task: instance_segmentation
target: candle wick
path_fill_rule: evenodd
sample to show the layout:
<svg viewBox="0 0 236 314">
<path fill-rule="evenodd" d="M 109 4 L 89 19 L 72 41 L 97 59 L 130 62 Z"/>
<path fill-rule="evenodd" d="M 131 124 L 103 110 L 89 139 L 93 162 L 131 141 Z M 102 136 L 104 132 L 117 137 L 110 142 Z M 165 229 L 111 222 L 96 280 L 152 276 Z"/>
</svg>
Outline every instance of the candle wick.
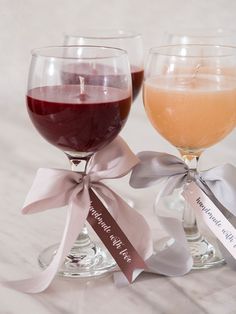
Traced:
<svg viewBox="0 0 236 314">
<path fill-rule="evenodd" d="M 192 75 L 191 80 L 195 80 L 197 75 L 199 72 L 201 65 L 199 62 L 194 68 L 193 74 Z"/>
<path fill-rule="evenodd" d="M 96 63 L 94 62 L 93 61 L 92 66 L 93 71 L 96 71 Z"/>
<path fill-rule="evenodd" d="M 181 85 L 179 86 L 186 87 L 195 87 L 196 83 L 196 79 L 202 65 L 201 63 L 197 63 L 197 65 L 193 68 L 193 72 L 192 69 L 188 76 L 184 76 L 176 77 L 177 83 Z"/>
<path fill-rule="evenodd" d="M 80 87 L 80 94 L 84 94 L 85 92 L 85 81 L 84 77 L 80 76 L 79 75 Z"/>
<path fill-rule="evenodd" d="M 79 80 L 80 84 L 79 87 L 80 85 L 80 92 L 79 97 L 81 101 L 83 101 L 87 98 L 87 94 L 85 92 L 85 78 L 83 76 L 79 76 Z"/>
</svg>

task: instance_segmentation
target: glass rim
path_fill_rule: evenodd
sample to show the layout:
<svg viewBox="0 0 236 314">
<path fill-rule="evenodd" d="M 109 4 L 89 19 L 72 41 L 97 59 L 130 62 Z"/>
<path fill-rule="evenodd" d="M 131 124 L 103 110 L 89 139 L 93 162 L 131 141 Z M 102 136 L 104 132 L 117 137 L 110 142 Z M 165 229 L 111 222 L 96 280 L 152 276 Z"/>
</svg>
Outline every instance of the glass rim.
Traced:
<svg viewBox="0 0 236 314">
<path fill-rule="evenodd" d="M 197 38 L 201 37 L 206 38 L 214 38 L 229 37 L 234 35 L 236 38 L 236 29 L 227 29 L 219 27 L 220 28 L 211 28 L 207 29 L 203 28 L 181 28 L 175 31 L 176 32 L 168 31 L 167 29 L 166 33 L 168 36 L 179 37 L 188 37 Z"/>
<path fill-rule="evenodd" d="M 45 46 L 37 48 L 32 49 L 31 52 L 32 57 L 43 57 L 48 58 L 63 59 L 67 60 L 68 59 L 75 60 L 79 60 L 106 59 L 117 58 L 122 56 L 123 55 L 127 55 L 127 51 L 123 49 L 114 47 L 93 45 L 57 45 L 53 46 Z M 112 53 L 110 55 L 100 56 L 87 56 L 89 57 L 81 56 L 76 56 L 56 55 L 55 53 L 51 54 L 46 53 L 46 51 L 50 51 L 57 50 L 62 52 L 67 50 L 71 48 L 87 48 L 93 50 L 98 49 L 101 51 L 103 50 L 116 52 L 116 54 Z"/>
<path fill-rule="evenodd" d="M 118 29 L 99 29 L 101 30 L 93 29 L 89 29 L 80 31 L 76 34 L 65 34 L 65 39 L 70 39 L 68 38 L 75 39 L 79 38 L 90 39 L 98 39 L 109 40 L 122 39 L 126 39 L 142 37 L 141 33 L 134 31 L 130 30 Z"/>
<path fill-rule="evenodd" d="M 231 57 L 236 55 L 236 46 L 232 45 L 228 45 L 208 44 L 175 44 L 171 45 L 164 45 L 153 47 L 149 50 L 149 55 L 154 54 L 162 56 L 174 57 L 179 58 L 197 58 L 201 57 L 202 59 L 207 58 L 214 58 Z M 221 49 L 226 51 L 225 52 L 219 55 L 220 54 L 211 54 L 201 55 L 194 53 L 190 54 L 186 54 L 186 55 L 178 53 L 174 53 L 168 50 L 172 48 L 172 49 L 177 48 L 181 49 L 182 48 L 201 48 L 199 47 L 206 48 L 215 48 L 217 52 Z M 226 53 L 229 50 L 234 53 Z"/>
</svg>

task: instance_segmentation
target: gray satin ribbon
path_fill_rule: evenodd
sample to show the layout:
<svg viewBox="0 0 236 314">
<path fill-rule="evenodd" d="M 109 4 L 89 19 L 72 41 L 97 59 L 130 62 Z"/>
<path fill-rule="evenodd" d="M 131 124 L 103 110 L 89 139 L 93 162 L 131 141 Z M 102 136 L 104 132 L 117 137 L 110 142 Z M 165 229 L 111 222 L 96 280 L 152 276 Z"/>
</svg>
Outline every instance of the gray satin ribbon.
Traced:
<svg viewBox="0 0 236 314">
<path fill-rule="evenodd" d="M 192 268 L 192 259 L 190 255 L 181 219 L 176 217 L 176 213 L 165 205 L 165 200 L 177 189 L 183 187 L 185 183 L 193 180 L 206 194 L 234 226 L 236 225 L 236 168 L 230 164 L 226 164 L 198 173 L 192 170 L 178 157 L 165 153 L 145 151 L 147 152 L 140 152 L 137 156 L 141 162 L 133 168 L 130 179 L 130 185 L 134 188 L 143 188 L 151 186 L 164 181 L 165 183 L 159 194 L 158 201 L 158 217 L 161 223 L 169 234 L 173 241 L 161 251 L 151 257 L 148 262 L 150 271 L 157 272 L 166 275 L 181 275 L 187 273 Z M 220 245 L 221 251 L 229 266 L 236 269 L 236 261 L 224 247 Z"/>
</svg>

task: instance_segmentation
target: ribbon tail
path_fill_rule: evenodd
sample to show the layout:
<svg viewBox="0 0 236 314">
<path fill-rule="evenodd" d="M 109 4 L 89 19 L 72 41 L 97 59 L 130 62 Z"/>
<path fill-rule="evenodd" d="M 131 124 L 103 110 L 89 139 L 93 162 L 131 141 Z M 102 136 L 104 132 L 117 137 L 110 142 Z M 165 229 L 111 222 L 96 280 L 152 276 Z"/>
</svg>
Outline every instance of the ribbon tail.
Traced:
<svg viewBox="0 0 236 314">
<path fill-rule="evenodd" d="M 70 203 L 67 214 L 66 223 L 63 234 L 61 242 L 55 255 L 52 261 L 48 267 L 43 271 L 34 277 L 22 280 L 12 281 L 3 282 L 4 285 L 22 292 L 29 293 L 38 293 L 43 291 L 48 288 L 48 287 L 52 281 L 61 265 L 73 246 L 76 239 L 83 227 L 87 217 L 89 208 L 85 208 L 89 206 L 86 206 L 86 202 L 83 202 L 83 204 L 76 198 Z M 84 205 L 83 209 L 81 205 Z M 87 204 L 89 204 L 88 200 Z"/>
<path fill-rule="evenodd" d="M 127 281 L 130 283 L 136 278 L 136 274 L 138 269 L 141 271 L 145 269 L 146 265 L 143 259 L 139 254 L 121 227 L 124 227 L 117 223 L 117 222 L 95 194 L 91 188 L 90 192 L 91 204 L 91 209 L 93 213 L 89 215 L 87 219 L 107 248 L 116 261 L 125 276 Z M 100 229 L 95 217 L 98 213 L 106 223 L 108 227 L 108 234 Z M 94 205 L 96 209 L 96 215 L 94 212 Z M 125 208 L 124 207 L 120 207 L 121 211 Z"/>
<path fill-rule="evenodd" d="M 162 200 L 164 199 L 158 199 L 158 205 L 159 213 L 158 217 L 161 224 L 165 229 L 169 235 L 168 239 L 166 238 L 160 239 L 159 242 L 165 243 L 164 248 L 155 251 L 155 254 L 150 255 L 145 261 L 147 267 L 144 271 L 146 272 L 165 275 L 168 276 L 178 276 L 183 275 L 187 273 L 192 269 L 193 261 L 189 250 L 181 220 L 177 218 L 171 217 L 166 214 L 168 204 Z M 114 278 L 115 282 L 118 287 L 122 287 L 128 285 L 128 282 L 121 272 L 114 273 Z M 143 270 L 143 269 L 136 269 L 133 273 L 133 281 Z"/>
<path fill-rule="evenodd" d="M 132 240 L 132 244 L 142 258 L 145 260 L 150 257 L 153 252 L 152 238 L 152 234 L 149 226 L 142 215 L 132 208 L 117 194 L 113 191 L 106 185 L 100 182 L 98 184 L 94 184 L 93 186 L 98 194 L 104 199 L 107 204 L 109 211 L 117 223 L 123 231 L 127 237 Z"/>
<path fill-rule="evenodd" d="M 157 273 L 164 275 L 171 276 L 178 276 L 183 275 L 189 272 L 192 268 L 193 262 L 188 246 L 185 234 L 183 227 L 181 218 L 176 213 L 176 208 L 174 209 L 169 208 L 168 197 L 164 197 L 159 199 L 157 204 L 158 210 L 158 218 L 161 224 L 168 233 L 168 237 L 161 239 L 156 243 L 162 243 L 161 247 L 155 248 L 155 253 L 146 262 L 148 266 L 148 272 Z"/>
<path fill-rule="evenodd" d="M 164 248 L 156 250 L 156 254 L 152 255 L 146 262 L 148 266 L 148 272 L 157 273 L 168 276 L 178 276 L 183 275 L 187 273 L 192 269 L 193 261 L 187 246 L 183 229 L 182 224 L 178 219 L 171 218 L 159 217 L 159 220 L 164 228 L 169 231 L 169 239 L 164 238 L 160 240 L 160 242 L 165 241 Z M 174 234 L 169 230 L 175 230 Z"/>
<path fill-rule="evenodd" d="M 119 286 L 127 285 L 135 280 L 139 274 L 148 267 L 144 261 L 150 257 L 153 251 L 151 231 L 148 225 L 142 216 L 132 208 L 121 198 L 113 191 L 109 187 L 105 185 L 100 182 L 100 183 L 93 186 L 98 194 L 104 199 L 110 212 L 115 220 L 122 230 L 127 237 L 131 241 L 133 246 L 139 255 L 140 257 L 136 256 L 135 264 L 135 268 L 130 268 L 128 272 L 126 270 L 126 277 L 123 272 L 118 272 L 114 273 L 114 280 L 116 285 Z"/>
</svg>

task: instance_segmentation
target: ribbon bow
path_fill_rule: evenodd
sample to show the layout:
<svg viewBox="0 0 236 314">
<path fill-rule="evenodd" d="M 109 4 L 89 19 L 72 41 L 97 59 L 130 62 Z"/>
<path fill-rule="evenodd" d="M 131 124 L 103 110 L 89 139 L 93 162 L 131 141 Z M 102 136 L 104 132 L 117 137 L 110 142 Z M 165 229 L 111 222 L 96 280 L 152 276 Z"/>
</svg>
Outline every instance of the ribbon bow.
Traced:
<svg viewBox="0 0 236 314">
<path fill-rule="evenodd" d="M 52 208 L 62 207 L 68 205 L 66 222 L 61 242 L 55 255 L 50 265 L 35 277 L 23 280 L 8 282 L 3 284 L 24 292 L 35 293 L 45 290 L 50 284 L 81 231 L 88 216 L 90 207 L 90 199 L 89 188 L 92 188 L 99 195 L 103 198 L 108 206 L 108 210 L 141 257 L 145 260 L 152 254 L 152 242 L 150 229 L 142 216 L 133 209 L 125 202 L 113 191 L 100 180 L 122 177 L 127 174 L 138 161 L 137 157 L 133 154 L 125 142 L 119 137 L 106 147 L 94 155 L 89 162 L 87 174 L 83 177 L 80 173 L 67 170 L 53 169 L 39 169 L 30 191 L 26 199 L 22 212 L 26 214 L 36 213 L 42 211 Z"/>
<path fill-rule="evenodd" d="M 191 169 L 178 157 L 165 153 L 147 151 L 136 154 L 140 161 L 133 169 L 130 178 L 130 185 L 135 188 L 142 188 L 150 186 L 165 180 L 164 186 L 157 197 L 158 215 L 160 221 L 171 237 L 175 240 L 160 254 L 163 266 L 159 272 L 168 275 L 178 275 L 186 273 L 192 268 L 192 260 L 189 253 L 186 239 L 181 219 L 176 212 L 176 210 L 172 210 L 166 206 L 166 202 L 175 189 L 182 188 L 187 181 L 193 180 L 197 185 L 224 214 L 232 223 L 236 215 L 236 168 L 229 164 L 209 169 L 209 170 L 197 173 Z M 225 258 L 230 265 L 235 265 L 235 261 L 233 261 L 232 257 L 224 247 L 220 247 Z M 159 262 L 157 253 L 154 261 L 152 260 L 151 264 L 157 264 Z M 183 256 L 180 262 L 180 254 Z M 164 261 L 168 261 L 165 265 Z"/>
</svg>

